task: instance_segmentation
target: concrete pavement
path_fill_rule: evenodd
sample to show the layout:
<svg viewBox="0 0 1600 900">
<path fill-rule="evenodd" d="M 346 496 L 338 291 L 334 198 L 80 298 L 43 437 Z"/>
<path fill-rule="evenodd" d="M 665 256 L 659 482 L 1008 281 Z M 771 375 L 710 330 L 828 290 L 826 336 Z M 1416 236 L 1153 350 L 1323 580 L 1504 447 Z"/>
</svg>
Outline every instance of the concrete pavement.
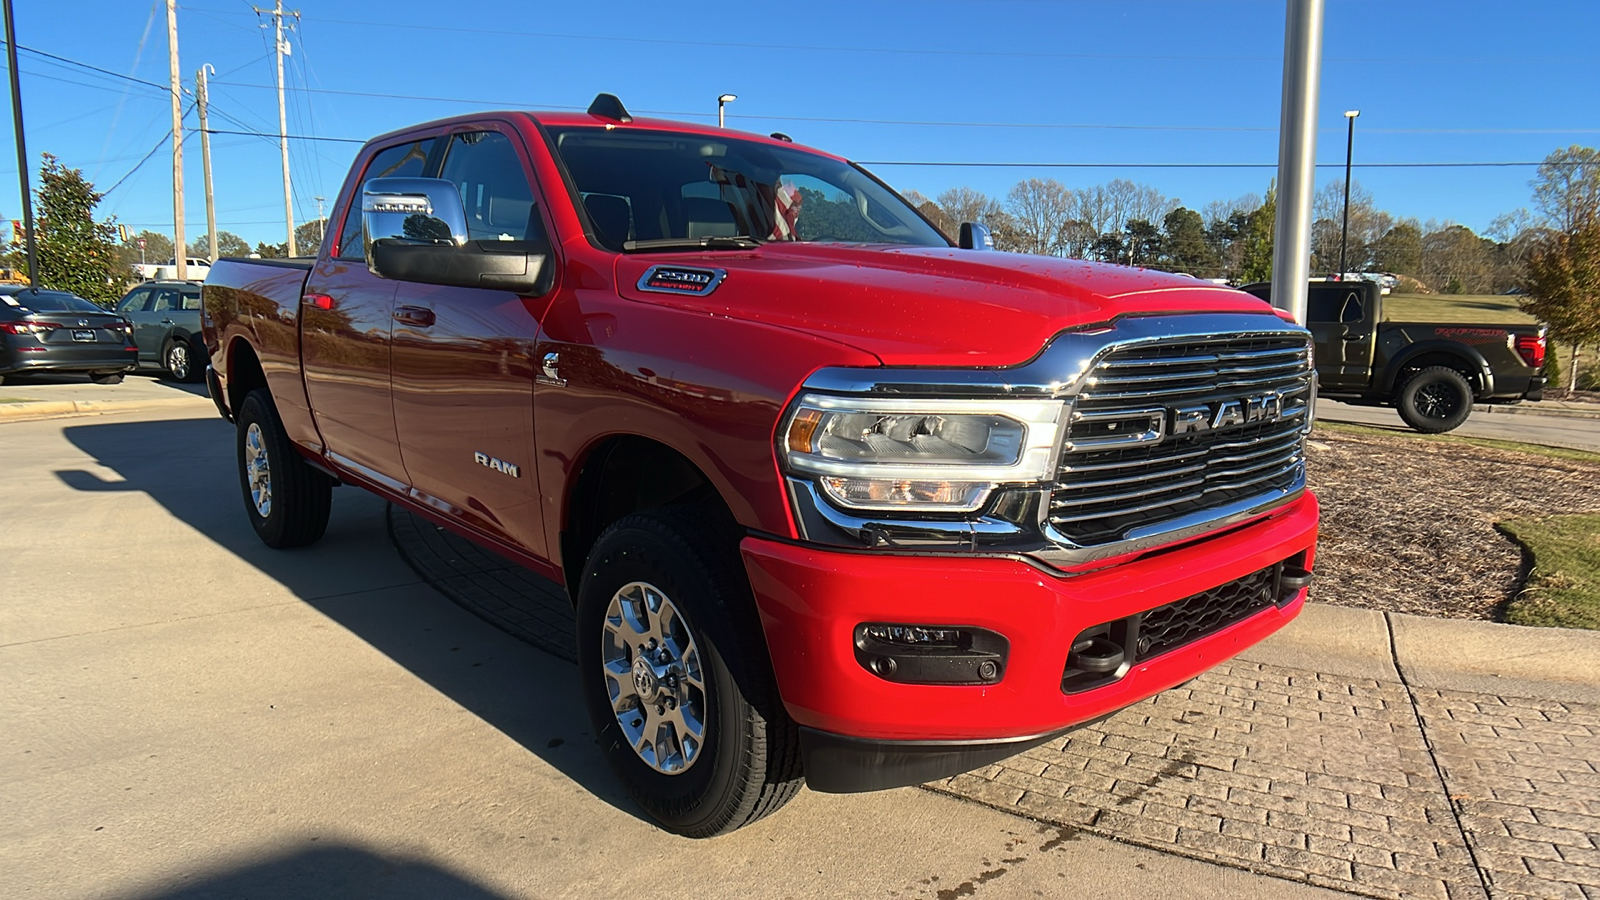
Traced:
<svg viewBox="0 0 1600 900">
<path fill-rule="evenodd" d="M 1509 406 L 1476 406 L 1465 423 L 1450 433 L 1455 435 L 1532 443 L 1600 452 L 1600 407 L 1590 411 L 1594 404 L 1559 404 L 1540 402 Z M 1404 434 L 1415 434 L 1401 419 L 1394 408 L 1355 406 L 1320 398 L 1316 405 L 1316 421 L 1366 425 L 1394 430 Z"/>
<path fill-rule="evenodd" d="M 626 897 L 642 893 L 704 897 L 993 897 L 1078 895 L 1312 898 L 1336 894 L 1034 821 L 916 788 L 848 798 L 804 793 L 781 814 L 726 838 L 696 843 L 666 835 L 642 820 L 611 779 L 590 739 L 570 666 L 511 637 L 444 599 L 400 560 L 385 530 L 383 503 L 354 489 L 339 489 L 327 537 L 312 549 L 275 553 L 257 542 L 242 513 L 233 463 L 232 429 L 206 407 L 0 425 L 0 511 L 7 539 L 0 575 L 0 865 L 6 897 Z"/>
<path fill-rule="evenodd" d="M 195 399 L 206 401 L 206 408 L 211 409 L 204 384 L 182 384 L 168 380 L 157 369 L 142 369 L 115 385 L 97 385 L 80 375 L 58 375 L 44 374 L 7 376 L 6 383 L 0 386 L 0 422 L 78 415 L 90 415 L 151 409 L 178 410 L 196 408 Z"/>
<path fill-rule="evenodd" d="M 1600 898 L 1600 639 L 1600 633 L 1420 617 L 1312 604 L 1281 633 L 1191 681 L 1062 738 L 997 764 L 929 787 L 1036 820 L 1148 847 L 1374 897 Z M 388 527 L 403 557 L 440 591 L 509 633 L 566 659 L 574 658 L 569 603 L 555 586 L 407 512 L 391 509 Z"/>
</svg>

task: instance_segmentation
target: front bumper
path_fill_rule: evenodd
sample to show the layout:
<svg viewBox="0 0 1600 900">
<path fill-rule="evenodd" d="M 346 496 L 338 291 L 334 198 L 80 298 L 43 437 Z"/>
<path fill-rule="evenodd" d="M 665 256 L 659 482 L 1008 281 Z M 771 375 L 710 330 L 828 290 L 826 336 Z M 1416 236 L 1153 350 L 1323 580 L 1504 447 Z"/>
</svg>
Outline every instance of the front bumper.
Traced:
<svg viewBox="0 0 1600 900">
<path fill-rule="evenodd" d="M 1040 743 L 1064 730 L 1104 716 L 1189 679 L 1263 639 L 1292 620 L 1304 603 L 1306 590 L 1175 649 L 1137 661 L 1119 680 L 1078 693 L 1064 693 L 1061 683 L 1072 641 L 1085 629 L 1182 600 L 1292 558 L 1312 567 L 1318 514 L 1316 497 L 1307 493 L 1261 519 L 1234 530 L 1088 573 L 1062 576 L 1009 557 L 899 555 L 875 551 L 841 551 L 751 537 L 741 545 L 781 693 L 791 717 L 802 727 L 808 779 L 817 790 L 864 790 L 923 781 L 964 771 Z M 1002 677 L 990 685 L 897 684 L 875 675 L 858 661 L 854 643 L 855 627 L 869 621 L 988 629 L 1008 639 L 1009 652 Z"/>
</svg>

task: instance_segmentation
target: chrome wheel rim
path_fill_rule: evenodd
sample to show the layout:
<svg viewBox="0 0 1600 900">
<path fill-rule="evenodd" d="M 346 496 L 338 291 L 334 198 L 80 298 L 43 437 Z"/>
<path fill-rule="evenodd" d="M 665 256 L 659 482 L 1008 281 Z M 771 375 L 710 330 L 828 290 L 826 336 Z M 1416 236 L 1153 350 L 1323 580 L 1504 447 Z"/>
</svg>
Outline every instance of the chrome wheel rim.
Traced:
<svg viewBox="0 0 1600 900">
<path fill-rule="evenodd" d="M 189 372 L 189 356 L 188 349 L 182 344 L 174 344 L 170 349 L 168 355 L 168 368 L 174 377 L 180 379 L 186 378 Z"/>
<path fill-rule="evenodd" d="M 256 511 L 263 519 L 270 515 L 272 503 L 272 490 L 270 464 L 268 454 L 264 444 L 264 436 L 258 423 L 251 423 L 247 429 L 245 437 L 245 453 L 244 468 L 251 501 Z"/>
<path fill-rule="evenodd" d="M 608 604 L 601 638 L 603 673 L 612 710 L 626 740 L 642 761 L 661 774 L 679 775 L 691 768 L 703 753 L 709 710 L 709 700 L 698 645 L 686 620 L 664 592 L 645 582 L 632 582 L 617 590 Z"/>
</svg>

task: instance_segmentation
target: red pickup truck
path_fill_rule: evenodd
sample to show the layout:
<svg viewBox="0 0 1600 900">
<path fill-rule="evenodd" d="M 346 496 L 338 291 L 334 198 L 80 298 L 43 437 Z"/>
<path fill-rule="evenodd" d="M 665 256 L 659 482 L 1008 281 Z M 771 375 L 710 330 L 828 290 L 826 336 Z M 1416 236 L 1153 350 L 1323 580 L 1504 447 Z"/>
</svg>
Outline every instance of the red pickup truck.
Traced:
<svg viewBox="0 0 1600 900">
<path fill-rule="evenodd" d="M 335 484 L 359 485 L 565 584 L 577 611 L 580 682 L 603 754 L 640 805 L 666 828 L 695 837 L 727 832 L 779 808 L 805 782 L 824 792 L 875 790 L 941 778 L 1006 757 L 1191 678 L 1285 625 L 1301 608 L 1310 582 L 1319 508 L 1306 486 L 1304 447 L 1315 394 L 1309 333 L 1245 293 L 1156 272 L 991 251 L 976 224 L 953 243 L 874 176 L 843 159 L 773 138 L 632 116 L 607 94 L 584 113 L 490 112 L 419 125 L 368 142 L 339 193 L 322 253 L 314 260 L 220 260 L 205 283 L 210 394 L 236 430 L 244 508 L 261 538 L 274 548 L 309 544 L 323 534 Z"/>
</svg>

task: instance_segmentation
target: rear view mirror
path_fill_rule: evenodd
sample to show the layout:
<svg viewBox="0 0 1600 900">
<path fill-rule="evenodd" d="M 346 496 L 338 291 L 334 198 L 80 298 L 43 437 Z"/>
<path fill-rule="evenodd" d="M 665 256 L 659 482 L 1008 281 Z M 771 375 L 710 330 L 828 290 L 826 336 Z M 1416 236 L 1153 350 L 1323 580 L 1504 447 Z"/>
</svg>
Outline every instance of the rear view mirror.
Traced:
<svg viewBox="0 0 1600 900">
<path fill-rule="evenodd" d="M 382 240 L 428 245 L 463 245 L 469 236 L 464 208 L 455 184 L 442 179 L 398 177 L 370 179 L 364 186 L 362 196 L 363 236 L 369 259 L 373 243 Z"/>
<path fill-rule="evenodd" d="M 440 178 L 373 178 L 364 185 L 362 197 L 363 235 L 369 271 L 385 279 L 443 285 L 504 290 L 536 295 L 548 291 L 549 247 L 545 241 L 471 241 L 462 200 L 455 184 Z"/>
<path fill-rule="evenodd" d="M 988 228 L 980 223 L 972 222 L 963 222 L 960 226 L 958 245 L 961 249 L 994 250 L 994 241 Z"/>
</svg>

